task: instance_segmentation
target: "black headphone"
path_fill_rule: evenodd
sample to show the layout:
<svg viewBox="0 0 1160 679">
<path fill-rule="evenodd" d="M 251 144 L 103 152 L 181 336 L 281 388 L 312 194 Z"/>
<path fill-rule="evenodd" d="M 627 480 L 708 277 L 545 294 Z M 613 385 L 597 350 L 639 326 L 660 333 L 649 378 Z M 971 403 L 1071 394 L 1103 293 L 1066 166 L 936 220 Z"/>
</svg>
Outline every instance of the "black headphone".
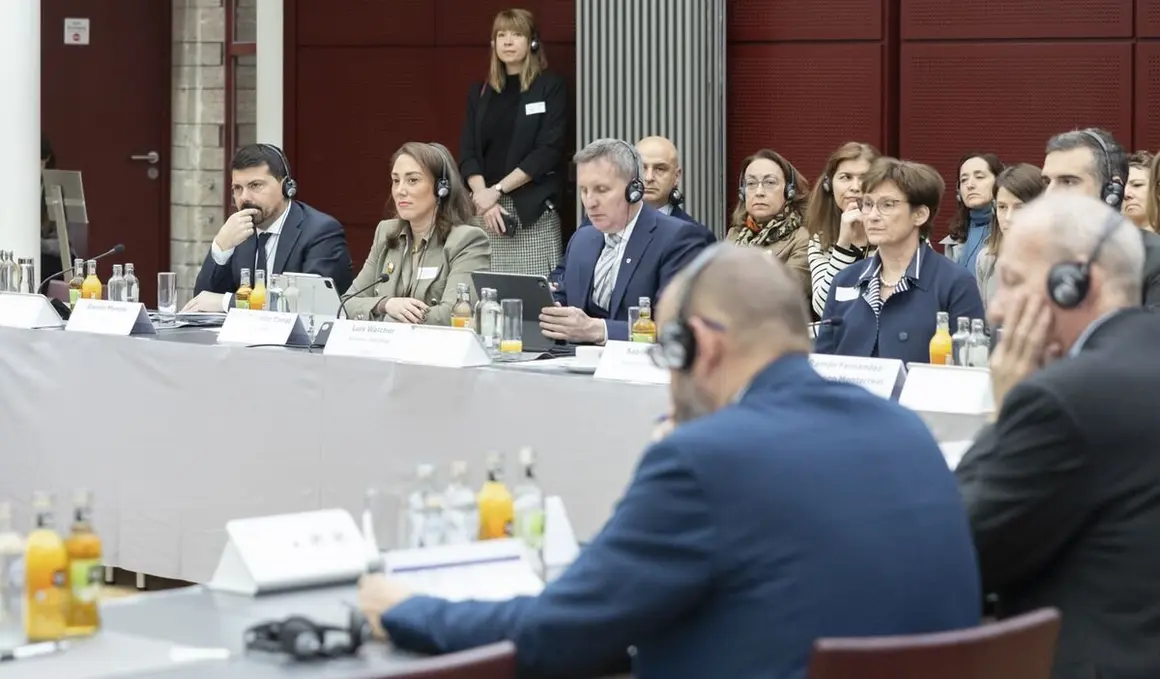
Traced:
<svg viewBox="0 0 1160 679">
<path fill-rule="evenodd" d="M 640 176 L 640 170 L 641 160 L 635 148 L 627 142 L 621 139 L 616 139 L 615 141 L 625 146 L 630 152 L 632 156 L 634 166 L 633 175 L 626 186 L 624 196 L 629 205 L 635 204 L 643 200 L 645 191 L 645 186 Z"/>
<path fill-rule="evenodd" d="M 824 175 L 823 176 L 821 185 L 824 192 L 829 193 L 832 191 L 832 186 L 830 178 L 828 174 Z"/>
<path fill-rule="evenodd" d="M 303 616 L 292 616 L 283 620 L 260 623 L 246 630 L 244 640 L 245 650 L 286 654 L 300 661 L 356 655 L 361 645 L 371 637 L 370 627 L 364 616 L 352 606 L 347 628 L 321 625 Z M 337 643 L 328 643 L 328 636 Z"/>
<path fill-rule="evenodd" d="M 692 292 L 695 284 L 703 272 L 721 250 L 724 243 L 716 243 L 703 250 L 687 267 L 688 277 L 680 298 L 677 316 L 665 324 L 660 330 L 657 343 L 668 369 L 684 372 L 690 369 L 695 360 L 697 352 L 696 338 L 688 323 Z"/>
<path fill-rule="evenodd" d="M 441 162 L 441 167 L 440 176 L 436 181 L 434 191 L 437 201 L 441 202 L 450 196 L 451 188 L 450 181 L 448 177 L 447 161 L 446 156 L 440 146 L 433 142 L 427 144 L 439 155 Z"/>
<path fill-rule="evenodd" d="M 796 185 L 797 172 L 793 165 L 788 160 L 783 157 L 781 158 L 789 169 L 787 175 L 783 193 L 786 201 L 791 201 L 797 196 Z M 744 202 L 746 198 L 745 177 L 747 164 L 740 169 L 738 186 L 740 202 Z M 766 158 L 773 161 L 781 167 L 782 164 L 771 158 Z M 828 176 L 824 181 L 828 182 Z M 759 156 L 759 158 L 765 158 L 764 156 Z M 782 171 L 785 172 L 784 166 Z"/>
<path fill-rule="evenodd" d="M 290 172 L 290 168 L 287 157 L 281 149 L 275 145 L 262 143 L 258 145 L 274 153 L 279 159 L 281 163 L 284 177 L 281 183 L 281 188 L 283 196 L 288 199 L 293 199 L 297 192 L 297 185 Z"/>
<path fill-rule="evenodd" d="M 674 186 L 669 194 L 668 199 L 669 204 L 675 207 L 684 203 L 684 196 L 679 186 Z"/>
<path fill-rule="evenodd" d="M 1071 309 L 1080 305 L 1087 296 L 1091 282 L 1090 275 L 1091 265 L 1097 260 L 1106 241 L 1112 236 L 1123 220 L 1119 213 L 1111 213 L 1106 220 L 1101 234 L 1086 261 L 1061 262 L 1052 266 L 1047 279 L 1048 294 L 1054 303 L 1062 309 Z"/>
<path fill-rule="evenodd" d="M 535 53 L 539 51 L 541 45 L 539 37 L 538 32 L 535 28 L 533 28 L 529 43 L 529 50 L 531 53 Z"/>
<path fill-rule="evenodd" d="M 1125 190 L 1122 179 L 1118 182 L 1113 174 L 1113 169 L 1111 163 L 1110 150 L 1102 137 L 1089 129 L 1080 130 L 1080 132 L 1094 139 L 1100 148 L 1104 159 L 1107 179 L 1106 183 L 1101 188 L 1100 198 L 1111 208 L 1119 210 L 1123 199 Z"/>
</svg>

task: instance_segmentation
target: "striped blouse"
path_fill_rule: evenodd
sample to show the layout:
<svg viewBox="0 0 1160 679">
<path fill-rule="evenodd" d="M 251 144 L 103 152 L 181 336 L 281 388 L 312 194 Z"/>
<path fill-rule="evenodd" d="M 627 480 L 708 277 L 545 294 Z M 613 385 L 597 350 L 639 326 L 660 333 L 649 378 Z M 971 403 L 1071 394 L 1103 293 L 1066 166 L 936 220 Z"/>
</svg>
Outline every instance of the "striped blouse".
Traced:
<svg viewBox="0 0 1160 679">
<path fill-rule="evenodd" d="M 865 257 L 865 253 L 859 249 L 839 247 L 835 245 L 828 251 L 822 251 L 819 238 L 815 235 L 811 237 L 808 244 L 807 259 L 811 277 L 811 306 L 816 317 L 821 318 L 834 276 L 841 270 Z"/>
</svg>

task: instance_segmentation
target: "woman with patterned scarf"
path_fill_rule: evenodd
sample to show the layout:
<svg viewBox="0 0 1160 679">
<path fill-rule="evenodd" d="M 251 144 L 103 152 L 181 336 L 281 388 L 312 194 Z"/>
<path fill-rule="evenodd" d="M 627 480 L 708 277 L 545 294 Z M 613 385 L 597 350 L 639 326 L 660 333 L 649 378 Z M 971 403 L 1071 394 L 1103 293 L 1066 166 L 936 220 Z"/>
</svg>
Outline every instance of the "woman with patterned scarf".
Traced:
<svg viewBox="0 0 1160 679">
<path fill-rule="evenodd" d="M 810 293 L 810 276 L 807 256 L 809 235 L 804 225 L 803 212 L 808 201 L 809 189 L 807 181 L 788 160 L 772 150 L 763 149 L 748 157 L 742 164 L 738 185 L 739 198 L 726 239 L 732 243 L 763 248 L 773 257 L 782 261 L 798 278 L 804 299 L 808 300 Z"/>
</svg>

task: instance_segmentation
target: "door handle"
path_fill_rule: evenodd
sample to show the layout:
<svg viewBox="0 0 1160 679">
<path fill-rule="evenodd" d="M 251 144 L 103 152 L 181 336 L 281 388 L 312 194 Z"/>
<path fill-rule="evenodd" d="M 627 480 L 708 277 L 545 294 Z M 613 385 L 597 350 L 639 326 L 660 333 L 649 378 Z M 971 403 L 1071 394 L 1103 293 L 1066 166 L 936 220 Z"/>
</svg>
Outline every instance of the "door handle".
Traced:
<svg viewBox="0 0 1160 679">
<path fill-rule="evenodd" d="M 156 151 L 150 151 L 149 153 L 141 155 L 131 155 L 130 160 L 140 160 L 148 162 L 150 164 L 157 164 L 160 159 L 160 154 Z"/>
</svg>

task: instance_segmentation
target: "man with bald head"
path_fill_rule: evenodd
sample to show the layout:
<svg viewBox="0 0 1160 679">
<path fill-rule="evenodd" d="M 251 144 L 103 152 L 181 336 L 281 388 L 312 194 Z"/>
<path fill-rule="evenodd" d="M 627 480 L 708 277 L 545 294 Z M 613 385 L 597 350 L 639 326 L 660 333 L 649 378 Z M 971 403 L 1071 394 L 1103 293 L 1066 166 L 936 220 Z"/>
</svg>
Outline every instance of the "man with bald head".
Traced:
<svg viewBox="0 0 1160 679">
<path fill-rule="evenodd" d="M 566 572 L 537 595 L 498 603 L 444 601 L 410 594 L 382 575 L 363 580 L 360 603 L 371 619 L 380 621 L 396 647 L 446 653 L 507 639 L 515 641 L 519 676 L 601 676 L 636 646 L 633 675 L 639 679 L 703 679 L 707 677 L 803 678 L 813 641 L 824 636 L 915 634 L 972 626 L 979 622 L 981 595 L 965 513 L 951 474 L 928 430 L 916 415 L 855 385 L 826 381 L 810 368 L 806 308 L 797 282 L 782 265 L 756 250 L 727 245 L 684 269 L 661 298 L 658 319 L 667 337 L 655 357 L 671 370 L 673 407 L 680 424 L 666 437 L 646 449 L 633 478 L 608 523 Z"/>
<path fill-rule="evenodd" d="M 698 223 L 681 208 L 684 198 L 680 185 L 683 173 L 680 163 L 679 152 L 672 141 L 662 136 L 650 136 L 642 139 L 635 145 L 641 157 L 644 173 L 642 177 L 645 186 L 644 201 L 657 210 L 688 222 Z"/>
<path fill-rule="evenodd" d="M 1004 328 L 990 363 L 997 420 L 982 431 L 955 471 L 971 520 L 984 589 L 998 595 L 1000 616 L 1007 617 L 1050 605 L 1062 611 L 1062 628 L 1056 649 L 1055 678 L 1108 677 L 1139 679 L 1160 677 L 1160 440 L 1160 363 L 1155 346 L 1160 335 L 1160 315 L 1139 306 L 1144 254 L 1137 227 L 1097 198 L 1058 192 L 1037 199 L 1018 212 L 1006 234 L 996 270 L 998 289 L 988 309 L 991 322 Z"/>
</svg>

